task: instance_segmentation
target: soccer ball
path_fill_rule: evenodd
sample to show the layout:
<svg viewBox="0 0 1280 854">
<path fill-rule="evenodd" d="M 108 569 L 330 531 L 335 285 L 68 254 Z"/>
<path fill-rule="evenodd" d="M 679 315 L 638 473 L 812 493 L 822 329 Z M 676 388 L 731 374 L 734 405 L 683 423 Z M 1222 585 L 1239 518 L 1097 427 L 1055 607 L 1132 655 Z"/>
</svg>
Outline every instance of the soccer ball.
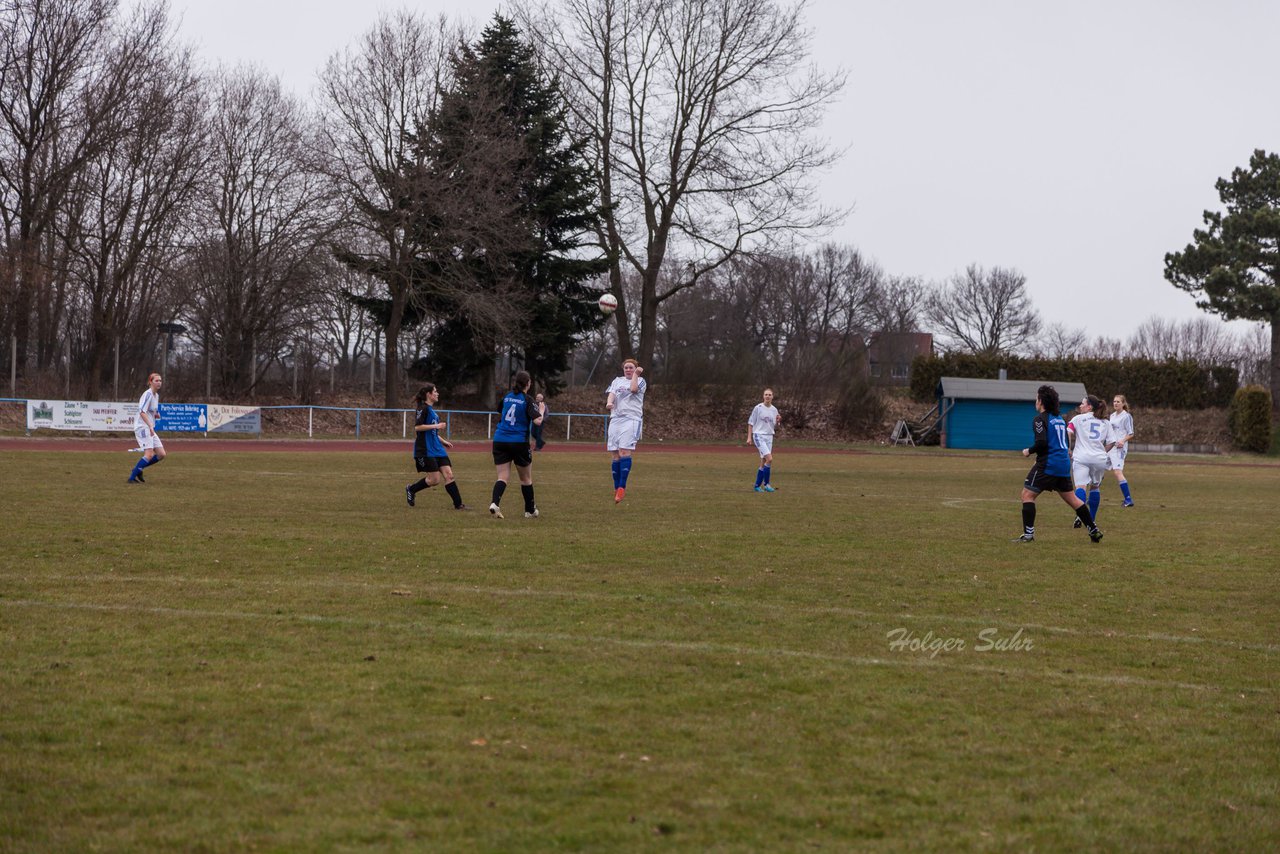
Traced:
<svg viewBox="0 0 1280 854">
<path fill-rule="evenodd" d="M 616 297 L 609 293 L 605 293 L 598 299 L 598 306 L 601 312 L 607 315 L 612 314 L 616 309 L 618 304 Z"/>
</svg>

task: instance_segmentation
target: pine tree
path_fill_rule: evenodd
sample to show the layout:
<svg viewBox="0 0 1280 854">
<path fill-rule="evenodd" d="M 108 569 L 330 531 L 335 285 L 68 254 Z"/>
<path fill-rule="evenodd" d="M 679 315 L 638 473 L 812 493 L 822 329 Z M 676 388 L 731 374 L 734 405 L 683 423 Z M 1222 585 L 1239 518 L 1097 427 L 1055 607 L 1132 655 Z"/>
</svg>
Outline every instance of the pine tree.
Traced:
<svg viewBox="0 0 1280 854">
<path fill-rule="evenodd" d="M 540 385 L 553 394 L 561 385 L 555 378 L 567 368 L 572 351 L 581 336 L 603 323 L 594 303 L 598 294 L 587 282 L 607 269 L 606 259 L 589 250 L 600 215 L 594 181 L 585 155 L 586 139 L 571 139 L 566 106 L 556 82 L 542 72 L 533 49 L 522 41 L 513 21 L 497 15 L 474 46 L 462 45 L 454 62 L 454 85 L 444 94 L 431 126 L 430 155 L 435 162 L 453 162 L 468 150 L 486 145 L 474 136 L 476 126 L 507 133 L 517 144 L 509 188 L 514 217 L 527 232 L 506 244 L 500 258 L 485 252 L 489 288 L 514 287 L 507 299 L 523 313 L 519 326 L 508 330 L 504 340 L 488 341 L 474 329 L 465 309 L 459 305 L 433 336 L 430 362 L 439 382 L 458 382 L 452 371 L 491 370 L 496 347 L 506 345 Z M 478 122 L 476 112 L 495 110 L 500 120 Z"/>
<path fill-rule="evenodd" d="M 1226 213 L 1207 211 L 1203 215 L 1207 229 L 1195 229 L 1193 242 L 1182 251 L 1165 255 L 1165 277 L 1175 286 L 1199 297 L 1198 306 L 1225 318 L 1269 322 L 1271 329 L 1270 380 L 1273 408 L 1280 408 L 1280 156 L 1256 149 L 1247 169 L 1236 168 L 1229 179 L 1221 179 L 1215 184 Z"/>
</svg>

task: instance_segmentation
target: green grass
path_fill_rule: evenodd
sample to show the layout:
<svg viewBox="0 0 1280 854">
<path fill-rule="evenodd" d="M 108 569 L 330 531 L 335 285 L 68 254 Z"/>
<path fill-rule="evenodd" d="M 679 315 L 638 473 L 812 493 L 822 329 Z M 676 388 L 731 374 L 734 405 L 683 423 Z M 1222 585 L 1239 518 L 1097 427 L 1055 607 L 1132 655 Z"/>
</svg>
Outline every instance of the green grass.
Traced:
<svg viewBox="0 0 1280 854">
<path fill-rule="evenodd" d="M 478 512 L 455 514 L 437 489 L 404 506 L 408 454 L 209 453 L 178 447 L 142 488 L 122 484 L 132 457 L 119 453 L 0 453 L 0 850 L 855 850 L 1269 850 L 1280 841 L 1280 534 L 1274 521 L 1280 466 L 1142 458 L 1129 467 L 1138 508 L 1122 511 L 1111 480 L 1099 519 L 1107 538 L 1093 547 L 1057 498 L 1042 497 L 1036 544 L 1017 547 L 1022 457 L 904 451 L 855 456 L 778 450 L 775 495 L 752 493 L 753 455 L 639 452 L 626 502 L 614 507 L 605 454 L 542 454 L 534 465 L 542 519 L 521 519 L 519 490 L 508 490 L 505 521 L 485 513 L 493 470 L 483 453 L 454 455 L 464 497 Z M 938 654 L 889 647 L 893 630 L 966 644 Z M 1008 640 L 1021 630 L 1022 649 L 979 651 L 983 630 Z"/>
</svg>

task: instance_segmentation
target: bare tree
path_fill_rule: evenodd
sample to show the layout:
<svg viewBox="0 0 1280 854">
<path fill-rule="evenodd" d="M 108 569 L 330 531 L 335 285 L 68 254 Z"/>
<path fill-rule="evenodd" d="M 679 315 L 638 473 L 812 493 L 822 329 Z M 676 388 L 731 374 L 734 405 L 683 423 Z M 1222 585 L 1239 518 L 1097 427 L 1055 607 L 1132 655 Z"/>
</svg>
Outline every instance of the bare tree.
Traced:
<svg viewBox="0 0 1280 854">
<path fill-rule="evenodd" d="M 561 0 L 521 10 L 522 27 L 534 36 L 549 66 L 560 75 L 579 133 L 590 139 L 606 214 L 599 241 L 613 259 L 609 288 L 620 297 L 615 319 L 622 352 L 648 362 L 657 346 L 658 306 L 741 253 L 766 248 L 803 230 L 821 230 L 840 215 L 818 208 L 813 178 L 838 155 L 813 136 L 826 107 L 844 86 L 844 74 L 824 74 L 807 66 L 809 35 L 802 22 L 803 2 L 784 6 L 772 0 Z M 631 307 L 622 288 L 625 268 L 640 276 L 638 343 L 632 341 Z M 664 277 L 663 267 L 670 253 L 687 263 Z"/>
<path fill-rule="evenodd" d="M 1040 338 L 1036 344 L 1037 352 L 1045 357 L 1053 359 L 1064 359 L 1082 355 L 1086 349 L 1088 334 L 1086 330 L 1082 328 L 1072 329 L 1061 323 L 1053 323 L 1044 329 Z"/>
<path fill-rule="evenodd" d="M 377 281 L 369 276 L 357 273 L 331 256 L 323 256 L 317 260 L 319 265 L 315 321 L 315 344 L 317 351 L 328 354 L 334 365 L 335 375 L 349 381 L 356 379 L 356 368 L 361 354 L 373 358 L 374 340 L 380 333 L 365 311 L 347 297 L 348 293 L 372 299 Z"/>
<path fill-rule="evenodd" d="M 47 334 L 37 348 L 37 369 L 44 367 L 54 347 L 58 320 L 50 309 L 63 303 L 62 295 L 55 299 L 48 290 L 55 280 L 51 229 L 62 208 L 65 194 L 88 161 L 118 138 L 122 105 L 131 97 L 135 79 L 127 65 L 113 62 L 107 50 L 112 36 L 110 27 L 115 8 L 114 0 L 12 0 L 0 5 L 0 32 L 4 33 L 0 59 L 0 215 L 4 229 L 4 263 L 0 267 L 0 317 L 4 331 L 16 336 L 19 371 L 26 369 L 34 310 Z"/>
<path fill-rule="evenodd" d="M 1197 317 L 1180 323 L 1153 315 L 1139 325 L 1128 339 L 1128 356 L 1158 360 L 1171 359 L 1193 361 L 1204 366 L 1219 366 L 1236 364 L 1248 344 L 1236 337 L 1225 323 L 1217 318 Z"/>
<path fill-rule="evenodd" d="M 974 264 L 936 289 L 930 296 L 927 306 L 927 317 L 951 348 L 987 355 L 1013 352 L 1030 344 L 1042 326 L 1026 290 L 1026 277 L 1016 270 L 997 267 L 987 270 Z"/>
<path fill-rule="evenodd" d="M 1085 355 L 1095 358 L 1104 359 L 1122 359 L 1129 356 L 1129 351 L 1126 345 L 1119 339 L 1100 336 L 1087 344 L 1084 351 Z"/>
<path fill-rule="evenodd" d="M 291 348 L 299 330 L 309 322 L 308 306 L 317 280 L 317 260 L 328 241 L 335 222 L 332 189 L 308 157 L 316 145 L 310 137 L 309 117 L 296 100 L 283 92 L 278 81 L 250 68 L 222 72 L 214 86 L 209 182 L 204 201 L 208 223 L 190 269 L 196 293 L 190 319 L 220 344 L 217 375 L 226 394 L 240 394 L 252 390 L 262 373 L 260 356 L 274 357 Z"/>
<path fill-rule="evenodd" d="M 1258 385 L 1269 387 L 1271 376 L 1271 331 L 1267 323 L 1251 323 L 1240 338 L 1240 352 L 1237 364 L 1239 369 L 1239 378 L 1241 385 Z"/>
<path fill-rule="evenodd" d="M 1179 350 L 1179 333 L 1176 323 L 1157 316 L 1152 316 L 1140 324 L 1128 338 L 1128 350 L 1131 357 L 1159 360 L 1176 358 Z"/>
<path fill-rule="evenodd" d="M 141 361 L 155 341 L 156 322 L 172 320 L 183 306 L 172 285 L 180 246 L 206 157 L 204 105 L 200 82 L 192 70 L 190 50 L 173 48 L 171 26 L 164 6 L 141 8 L 123 29 L 113 53 L 133 77 L 132 97 L 120 106 L 123 131 L 116 144 L 98 152 L 77 176 L 69 194 L 64 226 L 69 268 L 87 316 L 75 325 L 86 331 L 87 399 L 96 399 L 115 342 L 123 342 L 126 365 Z"/>
<path fill-rule="evenodd" d="M 1213 317 L 1201 316 L 1184 321 L 1178 328 L 1178 346 L 1176 352 L 1179 358 L 1192 360 L 1204 366 L 1225 365 L 1233 363 L 1240 355 L 1241 343 L 1223 320 Z"/>
<path fill-rule="evenodd" d="M 399 374 L 399 338 L 412 294 L 412 267 L 421 250 L 419 237 L 409 225 L 408 213 L 398 218 L 385 213 L 402 209 L 405 199 L 416 194 L 418 188 L 393 180 L 418 159 L 413 143 L 415 135 L 426 123 L 450 77 L 449 51 L 463 36 L 442 17 L 431 23 L 418 14 L 403 11 L 383 16 L 350 49 L 330 57 L 320 75 L 321 140 L 328 157 L 327 170 L 345 197 L 347 230 L 338 250 L 349 261 L 365 259 L 370 277 L 385 288 L 388 305 L 384 326 L 386 369 L 385 403 L 389 407 L 400 405 Z"/>
<path fill-rule="evenodd" d="M 874 328 L 878 331 L 892 333 L 916 332 L 920 327 L 929 293 L 918 277 L 890 275 L 881 275 L 871 305 L 874 318 Z"/>
<path fill-rule="evenodd" d="M 401 406 L 399 343 L 414 290 L 415 266 L 436 235 L 415 228 L 411 200 L 425 193 L 424 153 L 417 143 L 452 76 L 449 51 L 463 40 L 463 32 L 442 17 L 431 22 L 414 13 L 400 12 L 383 16 L 346 51 L 331 56 L 320 74 L 321 138 L 329 155 L 328 170 L 347 200 L 346 227 L 335 251 L 351 269 L 360 269 L 385 292 L 386 308 L 383 329 L 387 367 L 385 406 Z"/>
<path fill-rule="evenodd" d="M 704 286 L 683 292 L 663 303 L 664 359 L 676 381 L 735 382 L 763 374 L 788 388 L 789 398 L 821 398 L 834 388 L 840 373 L 861 356 L 876 321 L 875 305 L 884 273 L 850 246 L 826 245 L 808 253 L 740 256 L 709 275 Z"/>
</svg>

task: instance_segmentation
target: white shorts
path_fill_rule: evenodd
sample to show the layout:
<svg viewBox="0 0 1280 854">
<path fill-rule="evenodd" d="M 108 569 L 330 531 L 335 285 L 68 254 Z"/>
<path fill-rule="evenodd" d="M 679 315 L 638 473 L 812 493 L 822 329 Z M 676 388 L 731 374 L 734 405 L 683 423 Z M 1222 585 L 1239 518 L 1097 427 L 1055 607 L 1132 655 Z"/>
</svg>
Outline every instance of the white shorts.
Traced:
<svg viewBox="0 0 1280 854">
<path fill-rule="evenodd" d="M 753 441 L 762 459 L 772 453 L 773 436 L 767 436 L 759 434 L 753 434 Z"/>
<path fill-rule="evenodd" d="M 607 438 L 607 451 L 628 450 L 634 450 L 641 437 L 642 427 L 642 419 L 616 418 L 609 419 Z"/>
<path fill-rule="evenodd" d="M 142 450 L 155 449 L 163 449 L 163 444 L 157 435 L 145 424 L 140 423 L 135 426 L 134 432 L 137 443 L 137 447 Z"/>
<path fill-rule="evenodd" d="M 1124 467 L 1128 449 L 1127 445 L 1123 447 L 1114 447 L 1108 452 L 1110 469 L 1122 471 Z"/>
<path fill-rule="evenodd" d="M 1077 488 L 1097 487 L 1101 484 L 1104 473 L 1107 468 L 1107 462 L 1103 461 L 1090 462 L 1073 460 L 1072 466 L 1073 480 Z"/>
</svg>

